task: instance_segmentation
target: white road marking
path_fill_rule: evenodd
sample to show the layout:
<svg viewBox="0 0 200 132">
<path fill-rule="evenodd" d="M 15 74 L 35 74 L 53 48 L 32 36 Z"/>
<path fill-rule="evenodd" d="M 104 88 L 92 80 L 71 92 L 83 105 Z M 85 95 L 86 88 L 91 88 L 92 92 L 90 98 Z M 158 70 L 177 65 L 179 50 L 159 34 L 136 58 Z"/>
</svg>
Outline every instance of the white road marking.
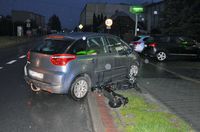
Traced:
<svg viewBox="0 0 200 132">
<path fill-rule="evenodd" d="M 21 59 L 26 57 L 26 55 L 23 55 L 19 57 Z"/>
<path fill-rule="evenodd" d="M 4 68 L 2 67 L 0 67 L 0 70 Z"/>
<path fill-rule="evenodd" d="M 12 61 L 5 63 L 8 64 L 9 64 L 9 65 L 14 63 L 18 60 L 12 60 Z"/>
</svg>

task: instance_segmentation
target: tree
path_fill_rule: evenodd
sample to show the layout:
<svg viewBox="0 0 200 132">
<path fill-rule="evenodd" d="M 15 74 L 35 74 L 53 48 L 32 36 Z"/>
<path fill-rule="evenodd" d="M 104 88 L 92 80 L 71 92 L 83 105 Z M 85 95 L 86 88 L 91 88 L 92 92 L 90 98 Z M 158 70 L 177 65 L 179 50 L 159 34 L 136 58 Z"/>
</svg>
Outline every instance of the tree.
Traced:
<svg viewBox="0 0 200 132">
<path fill-rule="evenodd" d="M 0 21 L 0 35 L 12 35 L 13 27 L 12 19 L 11 16 L 7 15 L 9 16 L 1 16 Z"/>
<path fill-rule="evenodd" d="M 200 6 L 200 2 L 199 0 L 187 1 L 185 0 L 186 5 L 183 11 L 183 13 L 186 15 L 183 15 L 183 19 L 181 24 L 183 29 L 187 36 L 193 37 L 194 38 L 200 41 L 200 14 L 199 10 Z"/>
<path fill-rule="evenodd" d="M 52 30 L 61 31 L 61 24 L 58 16 L 54 15 L 49 18 L 48 27 Z"/>
<path fill-rule="evenodd" d="M 97 32 L 98 22 L 95 12 L 93 15 L 93 32 Z"/>
<path fill-rule="evenodd" d="M 102 16 L 98 15 L 97 20 L 97 25 L 99 26 L 101 23 L 101 17 Z"/>
<path fill-rule="evenodd" d="M 198 0 L 190 0 L 192 1 L 184 0 L 165 0 L 165 7 L 163 15 L 163 28 L 165 33 L 170 34 L 183 34 L 183 35 L 191 37 L 200 41 L 200 18 L 200 14 L 199 10 L 200 6 L 200 1 Z"/>
<path fill-rule="evenodd" d="M 104 16 L 103 21 L 105 22 L 107 18 L 107 16 Z"/>
<path fill-rule="evenodd" d="M 100 20 L 100 22 L 101 24 L 105 22 L 104 21 L 103 13 L 101 13 Z"/>
<path fill-rule="evenodd" d="M 183 0 L 165 0 L 165 7 L 163 15 L 163 24 L 164 32 L 166 33 L 170 33 L 175 34 L 179 32 L 180 32 L 181 28 L 179 24 L 182 16 L 181 15 L 183 14 L 181 14 L 183 7 L 183 2 L 184 4 Z"/>
</svg>

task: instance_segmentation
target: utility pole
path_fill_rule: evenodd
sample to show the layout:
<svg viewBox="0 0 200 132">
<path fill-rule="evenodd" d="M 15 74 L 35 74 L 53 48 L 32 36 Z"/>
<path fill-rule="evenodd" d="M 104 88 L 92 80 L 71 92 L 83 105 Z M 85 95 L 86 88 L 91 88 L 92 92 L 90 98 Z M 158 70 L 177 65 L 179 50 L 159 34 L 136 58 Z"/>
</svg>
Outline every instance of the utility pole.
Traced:
<svg viewBox="0 0 200 132">
<path fill-rule="evenodd" d="M 138 27 L 137 29 L 138 25 L 138 14 L 143 13 L 144 10 L 142 6 L 131 6 L 129 10 L 131 13 L 135 14 L 135 34 L 133 35 L 137 36 L 137 31 Z"/>
<path fill-rule="evenodd" d="M 135 36 L 137 36 L 137 32 L 138 24 L 138 14 L 135 14 Z"/>
</svg>

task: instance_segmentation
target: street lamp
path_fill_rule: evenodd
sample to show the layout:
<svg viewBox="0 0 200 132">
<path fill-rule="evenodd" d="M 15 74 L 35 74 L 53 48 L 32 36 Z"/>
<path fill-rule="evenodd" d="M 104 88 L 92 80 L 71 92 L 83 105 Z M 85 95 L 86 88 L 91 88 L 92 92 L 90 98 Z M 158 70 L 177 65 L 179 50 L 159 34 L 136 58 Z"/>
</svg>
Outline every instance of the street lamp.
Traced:
<svg viewBox="0 0 200 132">
<path fill-rule="evenodd" d="M 158 11 L 156 10 L 154 10 L 153 13 L 153 23 L 154 29 L 156 26 L 156 15 L 158 15 Z"/>
<path fill-rule="evenodd" d="M 83 29 L 83 25 L 81 24 L 78 26 L 81 31 Z"/>
<path fill-rule="evenodd" d="M 137 31 L 138 27 L 137 29 L 138 25 L 138 14 L 142 13 L 144 10 L 144 8 L 140 6 L 131 6 L 129 10 L 131 13 L 135 14 L 135 36 L 137 36 Z"/>
</svg>

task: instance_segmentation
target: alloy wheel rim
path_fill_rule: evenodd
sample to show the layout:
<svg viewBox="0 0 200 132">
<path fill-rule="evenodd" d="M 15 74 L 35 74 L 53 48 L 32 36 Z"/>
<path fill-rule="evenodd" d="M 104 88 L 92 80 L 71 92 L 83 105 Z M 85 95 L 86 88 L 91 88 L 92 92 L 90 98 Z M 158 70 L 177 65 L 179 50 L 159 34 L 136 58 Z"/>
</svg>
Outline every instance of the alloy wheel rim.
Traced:
<svg viewBox="0 0 200 132">
<path fill-rule="evenodd" d="M 86 81 L 84 80 L 80 80 L 77 82 L 76 83 L 74 86 L 74 95 L 78 98 L 83 98 L 86 94 L 88 90 L 88 85 Z"/>
<path fill-rule="evenodd" d="M 166 54 L 163 52 L 159 52 L 157 55 L 157 59 L 161 61 L 162 61 L 166 59 Z"/>
<path fill-rule="evenodd" d="M 138 72 L 138 67 L 136 65 L 132 65 L 129 72 L 129 81 L 132 83 L 134 83 L 136 79 L 135 76 L 137 76 Z"/>
<path fill-rule="evenodd" d="M 132 76 L 136 76 L 138 73 L 138 67 L 134 65 L 132 65 L 130 71 L 130 75 Z"/>
</svg>

